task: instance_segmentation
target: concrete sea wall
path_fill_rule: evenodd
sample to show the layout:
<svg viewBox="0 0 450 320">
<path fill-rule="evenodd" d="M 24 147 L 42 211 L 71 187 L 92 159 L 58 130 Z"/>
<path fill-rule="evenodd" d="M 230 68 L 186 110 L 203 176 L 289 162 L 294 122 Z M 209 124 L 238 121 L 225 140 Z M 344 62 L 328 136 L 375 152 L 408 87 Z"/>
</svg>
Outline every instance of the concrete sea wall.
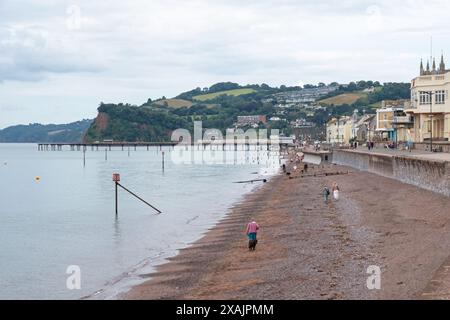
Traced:
<svg viewBox="0 0 450 320">
<path fill-rule="evenodd" d="M 423 159 L 410 156 L 401 156 L 373 153 L 369 154 L 367 153 L 349 150 L 333 150 L 333 163 L 352 167 L 364 171 L 395 179 L 405 183 L 411 184 L 431 191 L 450 196 L 450 162 L 435 160 Z"/>
</svg>

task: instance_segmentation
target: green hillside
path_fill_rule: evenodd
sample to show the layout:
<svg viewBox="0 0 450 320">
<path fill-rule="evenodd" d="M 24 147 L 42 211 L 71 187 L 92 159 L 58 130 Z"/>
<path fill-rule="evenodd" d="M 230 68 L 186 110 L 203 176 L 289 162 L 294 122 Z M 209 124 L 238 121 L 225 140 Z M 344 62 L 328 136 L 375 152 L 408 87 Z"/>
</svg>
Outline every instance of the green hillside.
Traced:
<svg viewBox="0 0 450 320">
<path fill-rule="evenodd" d="M 72 143 L 81 142 L 86 132 L 90 126 L 93 120 L 83 120 L 67 124 L 51 124 L 45 125 L 39 124 L 19 125 L 13 126 L 0 130 L 0 142 L 15 143 Z"/>
<path fill-rule="evenodd" d="M 174 98 L 175 99 L 162 99 L 154 102 L 156 105 L 165 106 L 172 108 L 191 107 L 193 104 L 193 102 L 186 100 L 182 99 L 178 99 Z"/>
<path fill-rule="evenodd" d="M 360 91 L 359 92 L 343 93 L 339 95 L 318 101 L 320 103 L 328 105 L 337 105 L 348 104 L 352 104 L 354 103 L 360 99 L 368 96 L 368 93 L 367 93 Z"/>
<path fill-rule="evenodd" d="M 287 121 L 270 121 L 266 124 L 259 123 L 260 128 L 271 129 L 278 129 L 284 134 L 288 135 L 294 133 L 290 123 L 299 119 L 304 119 L 313 123 L 320 127 L 332 117 L 347 115 L 352 115 L 355 109 L 360 112 L 367 111 L 370 106 L 378 106 L 382 100 L 408 98 L 410 94 L 410 83 L 386 83 L 382 85 L 375 82 L 362 81 L 344 86 L 324 97 L 321 102 L 325 108 L 303 107 L 300 102 L 297 106 L 285 106 L 281 115 L 279 105 L 283 103 L 284 95 L 290 99 L 300 96 L 303 88 L 282 86 L 278 88 L 271 87 L 265 84 L 241 86 L 235 83 L 229 82 L 218 83 L 208 88 L 197 88 L 183 93 L 172 99 L 161 98 L 155 101 L 150 99 L 140 106 L 121 103 L 117 104 L 106 104 L 102 103 L 98 109 L 99 113 L 95 121 L 88 130 L 84 140 L 88 142 L 101 141 L 105 139 L 112 139 L 116 141 L 170 141 L 173 130 L 181 128 L 189 130 L 192 134 L 193 122 L 201 120 L 204 129 L 211 128 L 218 129 L 225 133 L 226 129 L 235 127 L 238 116 L 253 115 L 264 115 L 268 118 L 276 116 L 281 117 Z M 367 88 L 376 85 L 376 89 L 372 92 L 363 91 Z M 320 87 L 309 85 L 308 90 Z M 249 128 L 244 126 L 244 130 Z"/>
<path fill-rule="evenodd" d="M 207 94 L 199 95 L 193 97 L 193 100 L 202 101 L 212 100 L 221 95 L 226 95 L 237 96 L 254 93 L 256 90 L 249 88 L 242 88 L 240 89 L 221 91 Z"/>
</svg>

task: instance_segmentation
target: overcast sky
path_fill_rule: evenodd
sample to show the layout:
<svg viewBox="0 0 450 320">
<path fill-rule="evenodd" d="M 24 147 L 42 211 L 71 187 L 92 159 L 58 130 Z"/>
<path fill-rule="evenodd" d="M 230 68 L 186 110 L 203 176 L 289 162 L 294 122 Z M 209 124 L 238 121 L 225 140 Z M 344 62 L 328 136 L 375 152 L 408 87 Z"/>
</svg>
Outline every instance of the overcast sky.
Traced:
<svg viewBox="0 0 450 320">
<path fill-rule="evenodd" d="M 433 36 L 434 52 L 438 57 L 442 51 L 450 57 L 450 1 L 394 0 L 379 1 L 333 0 L 326 1 L 314 0 L 140 0 L 114 1 L 0 0 L 0 128 L 19 123 L 61 123 L 95 117 L 99 102 L 126 102 L 138 104 L 164 95 L 170 97 L 199 86 L 204 87 L 223 81 L 233 81 L 241 84 L 265 83 L 274 86 L 336 81 L 342 83 L 356 80 L 403 81 L 408 82 L 417 75 L 420 58 L 430 57 L 430 36 Z"/>
</svg>

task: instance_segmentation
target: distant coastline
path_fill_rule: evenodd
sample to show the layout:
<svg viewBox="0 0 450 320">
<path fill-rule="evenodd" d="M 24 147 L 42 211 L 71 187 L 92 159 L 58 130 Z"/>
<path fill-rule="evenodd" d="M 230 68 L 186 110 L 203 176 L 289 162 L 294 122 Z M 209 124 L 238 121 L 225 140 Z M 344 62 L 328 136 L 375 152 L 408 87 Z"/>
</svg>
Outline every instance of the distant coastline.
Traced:
<svg viewBox="0 0 450 320">
<path fill-rule="evenodd" d="M 36 123 L 25 125 L 18 125 L 10 126 L 1 130 L 0 131 L 0 143 L 65 143 L 69 142 L 74 143 L 82 141 L 85 134 L 94 120 L 92 119 L 86 119 L 66 124 L 42 124 Z"/>
</svg>

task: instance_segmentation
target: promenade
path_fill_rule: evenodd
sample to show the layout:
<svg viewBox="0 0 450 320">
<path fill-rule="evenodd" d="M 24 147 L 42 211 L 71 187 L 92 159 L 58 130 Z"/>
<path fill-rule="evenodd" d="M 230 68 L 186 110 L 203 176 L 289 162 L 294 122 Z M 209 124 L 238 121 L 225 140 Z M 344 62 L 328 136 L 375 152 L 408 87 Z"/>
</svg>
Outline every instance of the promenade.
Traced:
<svg viewBox="0 0 450 320">
<path fill-rule="evenodd" d="M 349 149 L 350 151 L 353 150 L 370 154 L 382 154 L 386 155 L 405 156 L 411 157 L 431 160 L 446 161 L 450 162 L 450 153 L 438 152 L 433 152 L 417 150 L 410 150 L 412 151 L 394 149 L 392 150 L 384 148 L 375 148 L 369 151 L 366 147 L 359 147 L 356 149 Z"/>
</svg>

